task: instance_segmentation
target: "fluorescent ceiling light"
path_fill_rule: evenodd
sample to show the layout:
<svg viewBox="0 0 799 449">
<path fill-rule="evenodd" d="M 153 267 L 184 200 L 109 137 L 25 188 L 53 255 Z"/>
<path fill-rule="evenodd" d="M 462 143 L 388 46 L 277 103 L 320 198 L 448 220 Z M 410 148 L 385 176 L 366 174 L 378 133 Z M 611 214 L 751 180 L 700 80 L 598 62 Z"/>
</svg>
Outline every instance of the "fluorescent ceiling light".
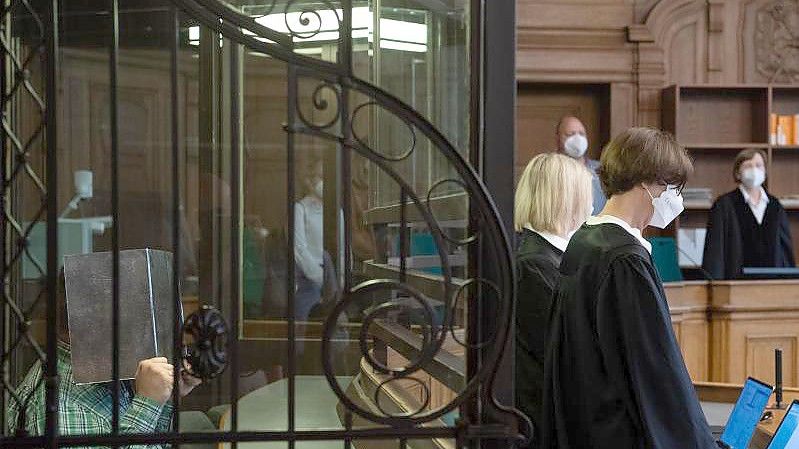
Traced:
<svg viewBox="0 0 799 449">
<path fill-rule="evenodd" d="M 310 12 L 304 12 L 276 13 L 254 18 L 256 22 L 263 26 L 284 34 L 295 33 L 293 40 L 298 43 L 335 41 L 339 39 L 340 18 L 344 16 L 342 9 L 330 10 L 323 9 Z M 380 18 L 380 47 L 390 49 L 414 52 L 424 52 L 427 48 L 427 24 L 417 23 L 398 20 Z M 365 39 L 373 43 L 373 15 L 368 7 L 357 7 L 352 9 L 352 39 Z M 193 26 L 188 28 L 190 45 L 199 45 L 200 33 L 200 26 Z M 256 35 L 247 29 L 242 29 L 244 34 L 253 36 L 258 40 L 271 44 L 273 41 Z M 305 49 L 296 53 L 310 52 L 312 49 Z M 304 19 L 309 21 L 307 25 L 300 23 Z"/>
<path fill-rule="evenodd" d="M 321 55 L 322 51 L 322 47 L 312 47 L 310 48 L 298 48 L 294 49 L 294 52 L 299 54 L 312 55 Z"/>
<path fill-rule="evenodd" d="M 380 48 L 413 52 L 427 52 L 427 46 L 423 44 L 410 43 L 404 42 L 400 42 L 389 40 L 380 40 Z"/>
<path fill-rule="evenodd" d="M 390 39 L 390 40 L 423 44 L 427 44 L 427 27 L 425 24 L 402 21 L 390 19 L 380 19 L 380 39 Z"/>
</svg>

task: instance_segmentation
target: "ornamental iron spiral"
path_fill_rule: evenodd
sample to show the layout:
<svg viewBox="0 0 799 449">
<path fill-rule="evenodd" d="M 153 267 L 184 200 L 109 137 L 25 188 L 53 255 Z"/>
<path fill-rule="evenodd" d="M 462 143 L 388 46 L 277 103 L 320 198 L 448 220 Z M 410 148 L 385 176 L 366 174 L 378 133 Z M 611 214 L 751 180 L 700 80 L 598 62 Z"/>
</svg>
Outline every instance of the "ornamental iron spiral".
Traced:
<svg viewBox="0 0 799 449">
<path fill-rule="evenodd" d="M 205 381 L 212 379 L 220 375 L 225 369 L 227 365 L 227 354 L 226 350 L 228 331 L 223 315 L 215 308 L 208 305 L 204 305 L 186 318 L 183 329 L 184 338 L 188 337 L 189 343 L 185 345 L 184 362 L 184 367 L 189 374 Z"/>
<path fill-rule="evenodd" d="M 204 25 L 252 51 L 267 55 L 288 65 L 289 106 L 294 112 L 285 127 L 286 132 L 324 139 L 336 144 L 339 151 L 353 152 L 399 186 L 404 207 L 412 210 L 428 228 L 436 246 L 441 268 L 440 297 L 444 301 L 443 314 L 436 323 L 426 297 L 400 280 L 374 279 L 347 288 L 336 300 L 324 324 L 322 339 L 322 361 L 325 375 L 331 388 L 345 408 L 372 422 L 398 427 L 419 425 L 440 418 L 480 394 L 486 407 L 492 407 L 501 414 L 511 414 L 518 418 L 523 433 L 529 433 L 530 423 L 516 411 L 501 405 L 493 395 L 493 385 L 511 325 L 514 290 L 510 244 L 496 207 L 480 177 L 442 133 L 417 111 L 395 96 L 354 75 L 350 30 L 345 29 L 351 22 L 351 1 L 342 0 L 339 7 L 323 0 L 325 9 L 334 11 L 338 20 L 338 60 L 331 62 L 295 53 L 294 40 L 308 37 L 306 31 L 289 29 L 289 36 L 258 25 L 251 19 L 215 0 L 172 0 L 181 8 Z M 400 369 L 387 367 L 369 353 L 369 327 L 379 314 L 402 307 L 385 301 L 370 311 L 360 337 L 361 354 L 369 367 L 388 377 L 374 394 L 375 408 L 368 408 L 353 402 L 335 376 L 333 344 L 341 317 L 356 299 L 365 294 L 394 298 L 397 291 L 422 308 L 422 340 L 419 356 Z M 480 349 L 480 363 L 450 403 L 434 410 L 427 410 L 428 396 L 421 407 L 408 413 L 392 414 L 380 404 L 380 393 L 390 384 L 402 379 L 412 382 L 420 381 L 414 375 L 423 371 L 441 350 L 448 333 L 453 333 L 456 308 L 470 285 L 488 293 L 479 301 L 490 306 L 494 328 L 475 341 L 455 338 L 456 342 L 470 350 Z M 353 121 L 369 108 L 378 108 L 408 127 L 410 146 L 394 155 L 373 147 L 353 127 Z M 447 161 L 457 175 L 456 179 L 436 180 L 429 190 L 417 193 L 415 184 L 399 171 L 397 164 L 409 158 L 421 139 Z M 433 213 L 433 192 L 448 182 L 461 188 L 468 205 L 469 221 L 472 234 L 460 240 L 447 235 Z M 483 263 L 492 273 L 487 277 L 476 276 L 456 285 L 446 248 L 479 243 Z M 300 112 L 297 88 L 300 78 L 310 78 L 318 84 L 310 98 L 315 111 L 327 111 L 336 106 L 334 118 L 316 124 Z M 301 11 L 299 21 L 303 27 L 319 23 L 319 28 L 312 36 L 322 31 L 319 12 Z M 362 103 L 350 104 L 351 98 L 367 98 Z M 284 11 L 288 11 L 296 1 L 289 1 Z M 323 97 L 325 90 L 333 95 Z"/>
</svg>

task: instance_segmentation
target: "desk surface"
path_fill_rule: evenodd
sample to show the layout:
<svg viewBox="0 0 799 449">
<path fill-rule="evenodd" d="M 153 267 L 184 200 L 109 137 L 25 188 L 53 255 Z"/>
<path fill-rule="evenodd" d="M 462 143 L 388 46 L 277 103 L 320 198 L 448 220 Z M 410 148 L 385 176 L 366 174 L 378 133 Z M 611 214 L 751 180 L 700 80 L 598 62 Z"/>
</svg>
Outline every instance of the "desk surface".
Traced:
<svg viewBox="0 0 799 449">
<path fill-rule="evenodd" d="M 288 419 L 288 383 L 287 379 L 281 379 L 245 395 L 238 401 L 238 431 L 286 431 Z M 298 430 L 343 429 L 337 413 L 338 398 L 332 390 L 324 376 L 295 376 L 295 425 Z M 257 443 L 242 443 L 237 446 L 243 449 L 283 449 L 288 447 L 287 442 L 259 442 Z M 328 441 L 305 441 L 296 443 L 295 447 L 299 449 L 330 449 L 332 444 Z M 223 417 L 220 425 L 223 430 L 230 430 L 229 410 Z M 338 380 L 342 388 L 346 388 L 352 378 L 341 376 Z M 230 444 L 222 444 L 221 448 L 229 448 Z M 343 447 L 340 441 L 336 447 Z"/>
<path fill-rule="evenodd" d="M 679 281 L 669 282 L 664 282 L 664 287 L 704 286 L 706 285 L 713 286 L 736 286 L 759 285 L 769 284 L 774 285 L 795 285 L 799 284 L 799 279 L 750 279 L 746 280 L 717 280 L 713 281 L 701 280 Z"/>
<path fill-rule="evenodd" d="M 698 382 L 695 386 L 708 420 L 711 425 L 723 425 L 735 401 L 737 400 L 743 386 L 738 384 Z M 750 449 L 763 449 L 767 447 L 785 415 L 786 409 L 779 410 L 769 409 L 774 416 L 771 420 L 759 423 L 750 443 Z M 791 388 L 785 388 L 783 398 L 783 403 L 786 407 L 795 399 L 799 399 L 799 389 Z M 712 404 L 716 409 L 708 409 L 707 404 Z M 727 404 L 728 410 L 723 410 L 724 404 Z M 773 402 L 774 397 L 770 398 Z"/>
</svg>

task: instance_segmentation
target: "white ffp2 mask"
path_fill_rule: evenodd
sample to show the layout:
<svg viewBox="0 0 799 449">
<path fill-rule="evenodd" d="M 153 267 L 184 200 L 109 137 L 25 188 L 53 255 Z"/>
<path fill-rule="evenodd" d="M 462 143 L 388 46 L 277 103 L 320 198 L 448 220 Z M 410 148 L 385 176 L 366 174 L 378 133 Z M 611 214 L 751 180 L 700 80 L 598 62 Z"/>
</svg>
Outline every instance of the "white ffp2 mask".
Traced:
<svg viewBox="0 0 799 449">
<path fill-rule="evenodd" d="M 323 197 L 324 189 L 323 187 L 324 185 L 322 180 L 317 180 L 314 185 L 314 194 L 320 199 L 324 198 Z"/>
<path fill-rule="evenodd" d="M 652 200 L 654 211 L 653 215 L 649 223 L 649 225 L 662 229 L 666 227 L 683 212 L 684 208 L 682 195 L 677 193 L 676 187 L 669 185 L 657 198 L 653 197 L 650 191 L 644 187 Z"/>
<path fill-rule="evenodd" d="M 568 137 L 564 143 L 564 150 L 567 155 L 573 158 L 579 158 L 583 156 L 586 152 L 588 148 L 588 140 L 584 135 L 580 134 L 575 134 Z"/>
<path fill-rule="evenodd" d="M 765 179 L 765 169 L 757 167 L 752 168 L 747 168 L 741 172 L 741 181 L 744 186 L 748 188 L 753 188 L 760 187 L 764 183 Z"/>
</svg>

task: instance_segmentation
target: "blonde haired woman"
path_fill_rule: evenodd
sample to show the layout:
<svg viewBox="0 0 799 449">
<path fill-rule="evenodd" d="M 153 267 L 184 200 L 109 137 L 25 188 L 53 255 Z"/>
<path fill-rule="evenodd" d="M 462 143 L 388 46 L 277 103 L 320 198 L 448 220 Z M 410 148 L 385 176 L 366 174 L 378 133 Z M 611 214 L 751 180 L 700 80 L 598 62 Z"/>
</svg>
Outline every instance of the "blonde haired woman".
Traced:
<svg viewBox="0 0 799 449">
<path fill-rule="evenodd" d="M 592 176 L 585 166 L 573 159 L 557 153 L 549 153 L 536 156 L 527 165 L 518 183 L 515 198 L 515 227 L 520 236 L 520 241 L 516 256 L 517 277 L 516 376 L 516 402 L 519 408 L 531 418 L 535 427 L 535 434 L 539 434 L 543 391 L 545 344 L 553 291 L 559 276 L 559 265 L 571 234 L 586 221 L 592 210 Z M 530 447 L 537 447 L 534 440 Z"/>
</svg>

